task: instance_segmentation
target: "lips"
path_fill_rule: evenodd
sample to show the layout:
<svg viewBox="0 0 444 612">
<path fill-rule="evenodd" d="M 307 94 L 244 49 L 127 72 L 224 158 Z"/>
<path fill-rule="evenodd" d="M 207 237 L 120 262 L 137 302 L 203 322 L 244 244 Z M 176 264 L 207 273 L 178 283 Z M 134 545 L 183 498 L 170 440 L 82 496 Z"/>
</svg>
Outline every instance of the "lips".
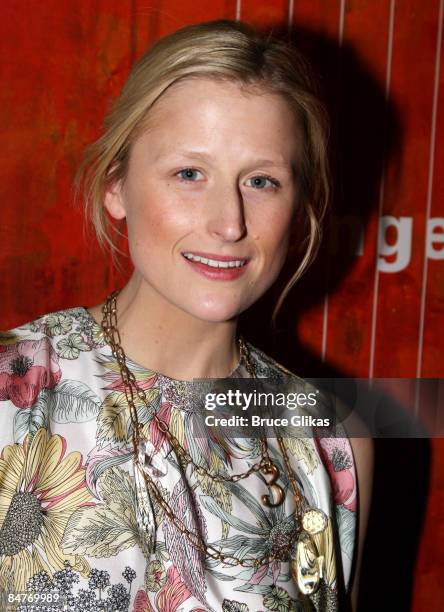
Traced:
<svg viewBox="0 0 444 612">
<path fill-rule="evenodd" d="M 243 274 L 249 262 L 249 258 L 229 256 L 203 252 L 187 251 L 181 253 L 188 264 L 196 271 L 210 279 L 219 280 L 234 280 Z"/>
<path fill-rule="evenodd" d="M 246 264 L 247 258 L 224 256 L 205 253 L 187 252 L 181 253 L 186 259 L 197 263 L 201 263 L 213 268 L 235 268 L 241 267 Z"/>
</svg>

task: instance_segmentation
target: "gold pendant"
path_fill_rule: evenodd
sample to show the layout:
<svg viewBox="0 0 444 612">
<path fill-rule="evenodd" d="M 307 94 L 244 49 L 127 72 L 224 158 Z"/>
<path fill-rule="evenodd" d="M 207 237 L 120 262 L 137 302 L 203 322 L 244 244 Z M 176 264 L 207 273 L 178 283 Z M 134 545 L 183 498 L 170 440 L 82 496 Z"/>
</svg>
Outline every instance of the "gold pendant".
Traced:
<svg viewBox="0 0 444 612">
<path fill-rule="evenodd" d="M 319 555 L 317 548 L 310 534 L 304 531 L 300 535 L 295 546 L 295 551 L 292 556 L 291 563 L 291 573 L 301 593 L 306 595 L 310 595 L 318 589 L 320 581 L 323 576 L 323 569 L 324 557 Z"/>
<path fill-rule="evenodd" d="M 302 526 L 305 531 L 312 536 L 322 532 L 326 529 L 328 523 L 328 519 L 326 515 L 322 510 L 315 508 L 309 508 L 304 511 L 302 518 Z"/>
<path fill-rule="evenodd" d="M 264 505 L 268 507 L 276 507 L 282 504 L 285 498 L 285 493 L 281 486 L 275 483 L 280 478 L 280 473 L 278 467 L 274 463 L 270 462 L 269 464 L 260 468 L 260 471 L 265 475 L 271 475 L 271 478 L 266 482 L 271 494 L 265 494 L 261 496 L 261 500 Z"/>
</svg>

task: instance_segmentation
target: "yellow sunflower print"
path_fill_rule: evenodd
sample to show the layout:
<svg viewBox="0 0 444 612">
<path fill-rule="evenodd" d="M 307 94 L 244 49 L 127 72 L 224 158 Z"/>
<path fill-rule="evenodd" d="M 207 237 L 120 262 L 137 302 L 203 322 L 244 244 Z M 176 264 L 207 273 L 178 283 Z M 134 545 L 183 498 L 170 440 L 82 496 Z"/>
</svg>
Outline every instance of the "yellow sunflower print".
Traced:
<svg viewBox="0 0 444 612">
<path fill-rule="evenodd" d="M 61 435 L 49 435 L 45 428 L 40 428 L 32 437 L 26 436 L 22 445 L 16 444 L 6 446 L 1 453 L 0 462 L 0 591 L 13 592 L 24 591 L 30 577 L 42 570 L 50 574 L 63 569 L 65 560 L 82 575 L 88 575 L 90 568 L 83 556 L 65 554 L 59 546 L 70 515 L 80 506 L 91 503 L 93 498 L 86 486 L 85 473 L 80 452 L 72 452 L 65 456 L 66 442 Z"/>
</svg>

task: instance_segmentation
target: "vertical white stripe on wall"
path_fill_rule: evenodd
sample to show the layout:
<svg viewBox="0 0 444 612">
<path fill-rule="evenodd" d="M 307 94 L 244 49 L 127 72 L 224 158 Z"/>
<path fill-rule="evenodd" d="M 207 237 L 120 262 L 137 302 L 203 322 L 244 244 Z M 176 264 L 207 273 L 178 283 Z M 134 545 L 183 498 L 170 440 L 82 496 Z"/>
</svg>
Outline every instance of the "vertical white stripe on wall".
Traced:
<svg viewBox="0 0 444 612">
<path fill-rule="evenodd" d="M 290 32 L 292 28 L 294 9 L 294 0 L 288 0 L 288 19 L 287 23 L 288 29 Z"/>
<path fill-rule="evenodd" d="M 339 46 L 342 47 L 344 29 L 345 13 L 345 0 L 340 0 L 339 22 L 338 30 L 338 34 Z"/>
<path fill-rule="evenodd" d="M 372 379 L 374 372 L 374 366 L 376 335 L 377 311 L 379 284 L 378 255 L 379 227 L 379 223 L 382 216 L 384 205 L 385 169 L 385 163 L 382 172 L 379 194 L 379 198 L 377 218 L 377 222 L 378 226 L 376 234 L 376 256 L 374 277 L 373 292 L 372 317 L 371 322 L 371 338 L 369 362 L 369 378 Z M 390 89 L 392 60 L 393 39 L 395 8 L 395 0 L 391 0 L 390 5 L 389 22 L 389 26 L 387 44 L 386 69 L 385 98 L 387 104 Z M 383 145 L 385 148 L 385 130 L 384 133 L 384 141 Z"/>
<path fill-rule="evenodd" d="M 324 298 L 323 316 L 322 333 L 322 343 L 321 350 L 322 362 L 324 362 L 326 358 L 327 344 L 328 320 L 328 310 L 329 306 L 328 293 L 328 277 L 327 279 L 326 286 L 326 290 Z M 328 268 L 327 266 L 326 274 L 328 275 Z"/>
<path fill-rule="evenodd" d="M 322 362 L 325 362 L 327 350 L 328 326 L 329 304 L 329 271 L 328 258 L 327 260 L 325 274 L 325 290 L 323 310 L 322 332 L 321 355 Z M 341 86 L 342 69 L 341 58 L 341 53 L 343 40 L 345 15 L 345 0 L 340 0 L 338 31 L 338 59 L 337 82 L 337 88 Z M 337 104 L 334 120 L 338 118 L 339 108 Z M 339 96 L 337 96 L 337 100 L 339 103 Z"/>
<path fill-rule="evenodd" d="M 431 132 L 429 154 L 428 184 L 427 191 L 426 216 L 426 227 L 431 215 L 431 211 L 433 195 L 433 184 L 435 155 L 436 133 L 436 126 L 438 102 L 441 56 L 442 32 L 443 20 L 444 0 L 440 0 L 436 48 L 433 98 L 432 109 Z M 428 268 L 427 249 L 427 240 L 425 240 L 424 247 L 423 269 L 421 295 L 420 321 L 419 330 L 417 362 L 416 377 L 421 377 L 422 365 L 423 339 L 427 283 Z"/>
<path fill-rule="evenodd" d="M 435 68 L 432 110 L 428 176 L 427 197 L 426 205 L 425 226 L 427 232 L 427 225 L 430 218 L 433 198 L 433 185 L 435 158 L 436 130 L 439 88 L 441 61 L 442 32 L 444 13 L 444 0 L 440 0 L 438 20 L 435 61 Z M 421 293 L 417 361 L 416 374 L 416 378 L 420 378 L 422 373 L 423 341 L 427 286 L 428 269 L 427 246 L 427 234 L 426 235 L 424 245 L 423 267 Z M 415 410 L 415 415 L 418 415 L 419 410 L 420 390 L 420 384 L 416 383 Z"/>
<path fill-rule="evenodd" d="M 236 20 L 240 20 L 241 16 L 241 0 L 236 0 L 236 14 L 235 18 Z"/>
</svg>

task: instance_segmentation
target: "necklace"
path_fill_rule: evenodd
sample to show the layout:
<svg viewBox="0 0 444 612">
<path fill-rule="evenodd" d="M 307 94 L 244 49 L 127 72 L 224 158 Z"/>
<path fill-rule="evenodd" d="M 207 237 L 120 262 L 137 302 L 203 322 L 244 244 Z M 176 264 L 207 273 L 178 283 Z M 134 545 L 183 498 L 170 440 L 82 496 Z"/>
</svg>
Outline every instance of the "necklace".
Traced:
<svg viewBox="0 0 444 612">
<path fill-rule="evenodd" d="M 156 524 L 150 494 L 172 523 L 205 557 L 209 557 L 231 566 L 253 567 L 257 568 L 274 560 L 286 560 L 290 557 L 292 574 L 302 593 L 310 594 L 317 590 L 322 577 L 323 557 L 319 555 L 312 536 L 326 530 L 328 520 L 324 512 L 316 508 L 309 508 L 294 478 L 285 444 L 278 431 L 274 428 L 283 459 L 288 479 L 292 489 L 296 507 L 296 529 L 289 542 L 261 558 L 239 558 L 222 552 L 204 541 L 197 533 L 190 531 L 176 515 L 162 495 L 156 483 L 149 473 L 149 469 L 156 475 L 156 469 L 148 459 L 146 442 L 141 435 L 142 426 L 138 420 L 135 402 L 137 396 L 139 400 L 149 407 L 149 402 L 143 389 L 139 387 L 133 373 L 126 364 L 126 355 L 121 345 L 121 339 L 117 324 L 117 298 L 119 291 L 114 291 L 106 300 L 102 309 L 103 314 L 102 327 L 103 333 L 119 366 L 132 425 L 132 439 L 134 450 L 135 481 L 138 504 L 138 519 L 146 538 L 148 549 L 154 550 Z M 258 472 L 270 477 L 266 482 L 269 488 L 269 494 L 261 496 L 261 501 L 265 506 L 274 507 L 282 504 L 285 498 L 284 489 L 276 482 L 280 476 L 278 467 L 269 456 L 267 440 L 265 435 L 260 439 L 261 459 L 250 467 L 246 472 L 229 476 L 214 474 L 195 462 L 178 440 L 170 431 L 166 423 L 153 411 L 152 417 L 175 451 L 178 458 L 186 468 L 190 463 L 196 472 L 219 482 L 236 482 Z M 251 378 L 256 378 L 256 373 L 243 338 L 239 337 L 240 356 Z"/>
<path fill-rule="evenodd" d="M 270 477 L 268 481 L 270 494 L 261 496 L 261 501 L 265 506 L 274 507 L 282 504 L 285 499 L 285 493 L 282 487 L 276 483 L 280 476 L 279 468 L 272 461 L 269 455 L 267 440 L 265 435 L 260 439 L 261 455 L 261 460 L 253 465 L 244 473 L 227 476 L 212 473 L 194 461 L 187 451 L 180 444 L 178 440 L 170 431 L 166 423 L 159 418 L 156 412 L 153 412 L 153 417 L 159 429 L 166 437 L 185 467 L 191 464 L 196 472 L 215 481 L 237 482 L 248 477 L 255 472 L 260 472 L 264 475 Z M 121 340 L 117 325 L 117 306 L 116 301 L 118 293 L 116 290 L 107 300 L 103 308 L 103 315 L 102 328 L 120 368 L 124 384 L 125 394 L 130 410 L 133 428 L 133 435 L 134 447 L 138 449 L 137 455 L 143 455 L 142 465 L 146 465 L 148 456 L 144 442 L 140 435 L 140 424 L 137 418 L 137 412 L 134 401 L 135 393 L 142 402 L 147 405 L 148 401 L 145 392 L 138 386 L 134 375 L 128 368 L 126 364 L 126 356 L 121 345 Z M 242 337 L 239 337 L 239 346 L 241 358 L 245 361 L 246 367 L 251 377 L 255 378 L 255 371 L 251 363 L 247 349 Z"/>
</svg>

